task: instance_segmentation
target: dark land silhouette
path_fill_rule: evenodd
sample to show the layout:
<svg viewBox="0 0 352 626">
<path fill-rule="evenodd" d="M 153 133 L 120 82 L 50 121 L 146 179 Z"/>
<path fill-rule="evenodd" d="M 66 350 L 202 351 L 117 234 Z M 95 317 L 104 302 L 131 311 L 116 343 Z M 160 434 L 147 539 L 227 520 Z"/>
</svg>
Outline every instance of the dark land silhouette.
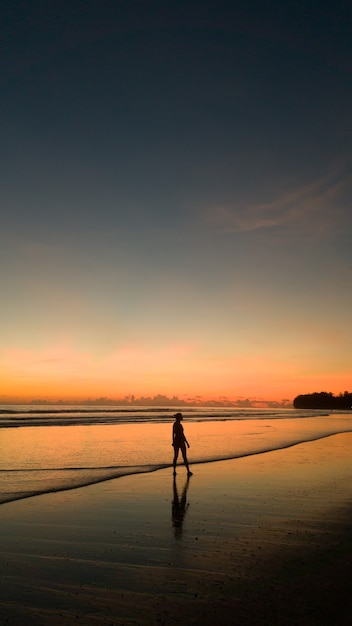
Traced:
<svg viewBox="0 0 352 626">
<path fill-rule="evenodd" d="M 307 409 L 352 410 L 352 393 L 346 391 L 336 396 L 330 392 L 321 392 L 316 392 L 309 394 L 303 394 L 296 396 L 293 402 L 294 408 Z"/>
</svg>

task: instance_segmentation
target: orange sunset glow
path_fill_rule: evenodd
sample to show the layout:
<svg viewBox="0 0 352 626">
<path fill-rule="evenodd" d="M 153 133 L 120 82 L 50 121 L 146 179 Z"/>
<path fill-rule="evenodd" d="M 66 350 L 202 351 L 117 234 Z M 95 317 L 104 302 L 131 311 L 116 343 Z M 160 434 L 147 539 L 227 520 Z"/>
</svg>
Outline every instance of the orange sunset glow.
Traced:
<svg viewBox="0 0 352 626">
<path fill-rule="evenodd" d="M 135 346 L 128 346 L 105 356 L 75 351 L 66 347 L 41 352 L 17 350 L 8 350 L 5 355 L 7 367 L 2 370 L 3 401 L 30 401 L 35 399 L 62 400 L 83 400 L 101 398 L 116 400 L 132 395 L 136 397 L 151 397 L 161 394 L 170 398 L 176 396 L 182 399 L 204 401 L 225 399 L 234 401 L 239 398 L 248 397 L 254 400 L 276 401 L 291 400 L 299 393 L 308 393 L 313 389 L 328 389 L 337 394 L 349 386 L 350 377 L 348 373 L 333 372 L 325 374 L 322 367 L 317 365 L 311 373 L 307 369 L 307 363 L 299 358 L 284 359 L 283 355 L 269 357 L 250 355 L 235 358 L 203 355 L 200 347 L 180 348 L 176 347 L 157 351 L 139 349 Z"/>
</svg>

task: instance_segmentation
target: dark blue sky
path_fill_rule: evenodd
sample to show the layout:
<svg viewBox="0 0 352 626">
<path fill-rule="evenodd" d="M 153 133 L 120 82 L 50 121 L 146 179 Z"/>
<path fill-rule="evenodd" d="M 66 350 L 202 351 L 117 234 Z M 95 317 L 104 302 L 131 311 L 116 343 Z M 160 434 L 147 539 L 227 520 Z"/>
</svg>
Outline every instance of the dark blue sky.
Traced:
<svg viewBox="0 0 352 626">
<path fill-rule="evenodd" d="M 351 89 L 348 60 L 351 56 L 347 5 L 314 3 L 291 8 L 284 3 L 245 3 L 237 9 L 238 3 L 48 2 L 5 2 L 2 20 L 4 54 L 2 116 L 6 151 L 2 169 L 5 189 L 11 184 L 10 196 L 19 175 L 22 187 L 37 204 L 35 189 L 44 184 L 65 201 L 77 182 L 82 206 L 92 195 L 107 206 L 115 203 L 116 195 L 129 206 L 134 220 L 141 193 L 145 197 L 142 213 L 156 211 L 161 221 L 165 210 L 169 221 L 171 210 L 187 206 L 186 195 L 194 204 L 231 202 L 234 192 L 246 202 L 252 202 L 259 189 L 265 201 L 273 194 L 273 178 L 277 173 L 276 190 L 309 179 L 330 163 L 332 154 L 339 155 L 349 149 Z M 256 191 L 247 184 L 249 174 L 256 185 Z"/>
</svg>

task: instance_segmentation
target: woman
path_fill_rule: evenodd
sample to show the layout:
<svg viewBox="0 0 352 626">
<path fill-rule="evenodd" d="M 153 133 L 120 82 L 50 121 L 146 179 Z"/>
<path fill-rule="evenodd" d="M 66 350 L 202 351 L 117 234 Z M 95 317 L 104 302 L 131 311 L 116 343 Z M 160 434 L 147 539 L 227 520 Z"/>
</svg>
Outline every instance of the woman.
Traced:
<svg viewBox="0 0 352 626">
<path fill-rule="evenodd" d="M 188 476 L 193 475 L 189 468 L 186 451 L 186 444 L 189 449 L 190 446 L 184 434 L 183 426 L 182 426 L 181 422 L 183 418 L 181 413 L 177 413 L 172 417 L 175 417 L 175 421 L 173 425 L 173 438 L 172 445 L 174 448 L 174 455 L 173 464 L 174 470 L 173 474 L 176 475 L 176 466 L 179 450 L 181 450 L 185 466 L 186 466 Z"/>
</svg>

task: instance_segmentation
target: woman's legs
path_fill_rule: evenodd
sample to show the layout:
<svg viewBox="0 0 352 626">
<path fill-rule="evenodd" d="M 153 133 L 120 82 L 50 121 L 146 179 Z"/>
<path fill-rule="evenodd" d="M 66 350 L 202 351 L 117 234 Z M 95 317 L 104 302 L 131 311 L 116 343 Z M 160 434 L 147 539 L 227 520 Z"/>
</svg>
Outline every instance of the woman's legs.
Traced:
<svg viewBox="0 0 352 626">
<path fill-rule="evenodd" d="M 188 461 L 187 458 L 186 446 L 184 443 L 181 447 L 181 450 L 185 466 L 186 466 L 187 471 L 190 476 L 191 473 L 189 467 Z"/>
<path fill-rule="evenodd" d="M 179 452 L 179 448 L 175 443 L 174 446 L 174 458 L 173 460 L 174 474 L 176 474 L 176 465 Z"/>
<path fill-rule="evenodd" d="M 186 446 L 183 442 L 180 446 L 174 445 L 174 457 L 173 461 L 174 473 L 175 476 L 176 472 L 176 465 L 178 457 L 179 451 L 181 448 L 181 452 L 183 457 L 184 463 L 186 467 L 188 475 L 191 475 L 192 473 L 189 468 L 189 467 L 186 450 Z"/>
</svg>

